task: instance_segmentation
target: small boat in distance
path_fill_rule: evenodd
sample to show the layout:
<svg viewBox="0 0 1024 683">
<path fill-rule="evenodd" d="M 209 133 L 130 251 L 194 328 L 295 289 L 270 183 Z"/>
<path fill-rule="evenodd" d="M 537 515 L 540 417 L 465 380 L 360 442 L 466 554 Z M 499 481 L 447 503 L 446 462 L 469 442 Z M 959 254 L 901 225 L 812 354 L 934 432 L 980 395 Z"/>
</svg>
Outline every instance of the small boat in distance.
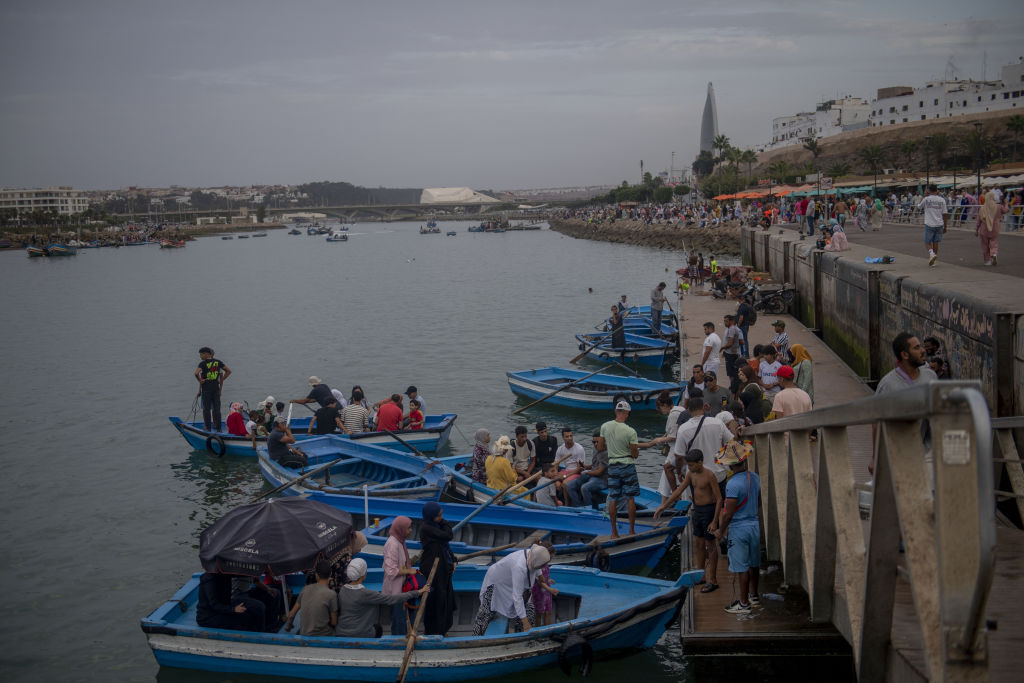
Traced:
<svg viewBox="0 0 1024 683">
<path fill-rule="evenodd" d="M 177 241 L 169 239 L 161 239 L 159 242 L 159 248 L 164 249 L 180 248 L 184 248 L 186 244 L 184 240 L 179 240 Z"/>
<path fill-rule="evenodd" d="M 49 256 L 45 248 L 31 245 L 26 248 L 28 256 L 32 258 L 43 257 Z"/>
<path fill-rule="evenodd" d="M 293 228 L 287 232 L 290 235 L 302 235 L 301 231 L 297 228 Z"/>
<path fill-rule="evenodd" d="M 264 232 L 259 232 L 261 233 L 255 233 L 251 236 L 254 237 L 266 237 L 268 233 Z"/>
<path fill-rule="evenodd" d="M 249 237 L 249 235 L 245 234 L 241 234 L 237 236 L 239 240 L 240 239 L 248 239 Z"/>
<path fill-rule="evenodd" d="M 221 236 L 221 239 L 224 240 L 229 240 L 233 239 L 233 236 L 229 235 L 224 235 L 226 236 Z"/>
<path fill-rule="evenodd" d="M 684 385 L 655 381 L 637 377 L 629 377 L 606 374 L 592 374 L 579 370 L 554 367 L 542 368 L 506 373 L 510 388 L 515 394 L 531 401 L 538 399 L 573 382 L 579 382 L 546 399 L 545 405 L 588 410 L 603 410 L 612 414 L 617 397 L 626 399 L 634 410 L 656 410 L 655 401 L 661 391 L 668 391 L 673 402 L 677 402 Z"/>
<path fill-rule="evenodd" d="M 48 255 L 52 257 L 57 256 L 74 256 L 77 252 L 76 247 L 64 244 L 49 244 L 46 249 Z"/>
<path fill-rule="evenodd" d="M 332 234 L 325 238 L 327 242 L 348 242 L 348 235 L 344 233 L 339 234 L 335 233 L 337 234 Z"/>
<path fill-rule="evenodd" d="M 425 227 L 421 226 L 419 230 L 420 234 L 440 234 L 441 230 L 435 225 L 432 227 Z"/>
<path fill-rule="evenodd" d="M 456 236 L 457 234 L 457 232 L 453 230 L 452 231 L 448 231 L 446 232 L 446 236 Z"/>
</svg>

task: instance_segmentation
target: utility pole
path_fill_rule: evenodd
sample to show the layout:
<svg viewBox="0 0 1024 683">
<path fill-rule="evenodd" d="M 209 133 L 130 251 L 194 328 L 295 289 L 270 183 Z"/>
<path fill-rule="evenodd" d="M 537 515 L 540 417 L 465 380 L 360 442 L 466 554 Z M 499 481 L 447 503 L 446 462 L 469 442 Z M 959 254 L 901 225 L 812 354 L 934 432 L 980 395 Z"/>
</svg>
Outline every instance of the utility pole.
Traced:
<svg viewBox="0 0 1024 683">
<path fill-rule="evenodd" d="M 926 189 L 930 184 L 930 154 L 932 137 L 933 136 L 929 135 L 925 137 L 926 168 Z"/>
<path fill-rule="evenodd" d="M 644 163 L 642 159 L 640 161 L 640 185 L 643 185 L 644 181 Z"/>
<path fill-rule="evenodd" d="M 976 157 L 977 179 L 977 188 L 978 202 L 980 205 L 981 189 L 981 176 L 982 140 L 982 123 L 976 120 L 974 123 L 976 134 Z"/>
</svg>

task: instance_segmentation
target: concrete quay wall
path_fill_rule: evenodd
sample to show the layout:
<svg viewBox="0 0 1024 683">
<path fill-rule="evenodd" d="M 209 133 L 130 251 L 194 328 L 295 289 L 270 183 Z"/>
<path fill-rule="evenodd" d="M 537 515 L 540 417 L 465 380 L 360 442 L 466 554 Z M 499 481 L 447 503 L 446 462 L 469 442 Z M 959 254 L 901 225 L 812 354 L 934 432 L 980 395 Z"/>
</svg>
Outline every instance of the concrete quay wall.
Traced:
<svg viewBox="0 0 1024 683">
<path fill-rule="evenodd" d="M 742 260 L 756 269 L 770 272 L 774 281 L 792 283 L 800 292 L 790 312 L 819 335 L 857 374 L 867 381 L 876 381 L 895 366 L 890 340 L 907 329 L 922 338 L 934 335 L 942 345 L 941 355 L 950 363 L 954 379 L 981 379 L 993 416 L 1024 415 L 1024 280 L 990 271 L 979 271 L 943 263 L 929 268 L 926 259 L 900 255 L 890 264 L 865 263 L 865 257 L 882 256 L 874 249 L 853 245 L 846 252 L 819 251 L 810 239 L 800 240 L 797 231 L 743 228 L 740 241 Z"/>
</svg>

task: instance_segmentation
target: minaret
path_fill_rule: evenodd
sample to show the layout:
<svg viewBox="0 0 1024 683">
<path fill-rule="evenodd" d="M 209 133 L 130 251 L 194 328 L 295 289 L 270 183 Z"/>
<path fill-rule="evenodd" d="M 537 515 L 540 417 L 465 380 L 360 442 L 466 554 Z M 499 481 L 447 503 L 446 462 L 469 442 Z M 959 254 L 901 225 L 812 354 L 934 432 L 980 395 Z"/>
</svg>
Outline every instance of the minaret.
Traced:
<svg viewBox="0 0 1024 683">
<path fill-rule="evenodd" d="M 706 151 L 713 152 L 713 143 L 715 138 L 718 134 L 717 110 L 713 86 L 709 81 L 707 89 L 707 97 L 704 108 L 702 119 L 700 137 L 700 151 Z"/>
</svg>

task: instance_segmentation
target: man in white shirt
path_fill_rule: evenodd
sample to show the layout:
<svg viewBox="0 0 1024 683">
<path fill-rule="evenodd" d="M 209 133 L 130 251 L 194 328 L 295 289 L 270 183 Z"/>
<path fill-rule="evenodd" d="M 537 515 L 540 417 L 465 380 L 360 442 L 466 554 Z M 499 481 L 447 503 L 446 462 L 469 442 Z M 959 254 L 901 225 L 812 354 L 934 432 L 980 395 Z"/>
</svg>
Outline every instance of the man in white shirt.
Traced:
<svg viewBox="0 0 1024 683">
<path fill-rule="evenodd" d="M 585 451 L 582 445 L 574 442 L 574 437 L 573 430 L 569 427 L 563 427 L 562 432 L 563 444 L 558 447 L 555 454 L 555 462 L 560 461 L 563 457 L 570 456 L 559 465 L 568 474 L 575 473 L 578 467 L 581 468 L 585 465 Z"/>
<path fill-rule="evenodd" d="M 929 266 L 934 266 L 937 259 L 939 244 L 948 228 L 947 223 L 948 206 L 945 200 L 937 192 L 937 187 L 934 183 L 927 187 L 927 195 L 917 204 L 917 208 L 923 210 L 924 216 L 924 240 L 929 252 Z"/>
<path fill-rule="evenodd" d="M 782 367 L 782 363 L 777 360 L 777 353 L 774 347 L 769 345 L 763 348 L 764 356 L 759 364 L 758 371 L 760 383 L 765 392 L 766 398 L 773 399 L 782 388 L 778 383 L 777 372 Z"/>
<path fill-rule="evenodd" d="M 721 338 L 715 332 L 715 327 L 713 322 L 706 322 L 703 327 L 706 337 L 703 344 L 703 354 L 701 362 L 704 372 L 713 371 L 718 372 L 721 361 L 720 355 L 722 344 Z"/>
<path fill-rule="evenodd" d="M 719 420 L 707 414 L 703 397 L 695 397 L 687 400 L 686 407 L 691 416 L 690 420 L 678 428 L 673 452 L 680 460 L 690 449 L 700 449 L 704 455 L 703 463 L 715 476 L 720 486 L 724 486 L 728 469 L 714 462 L 715 458 L 723 446 L 734 437 L 728 428 Z"/>
</svg>

